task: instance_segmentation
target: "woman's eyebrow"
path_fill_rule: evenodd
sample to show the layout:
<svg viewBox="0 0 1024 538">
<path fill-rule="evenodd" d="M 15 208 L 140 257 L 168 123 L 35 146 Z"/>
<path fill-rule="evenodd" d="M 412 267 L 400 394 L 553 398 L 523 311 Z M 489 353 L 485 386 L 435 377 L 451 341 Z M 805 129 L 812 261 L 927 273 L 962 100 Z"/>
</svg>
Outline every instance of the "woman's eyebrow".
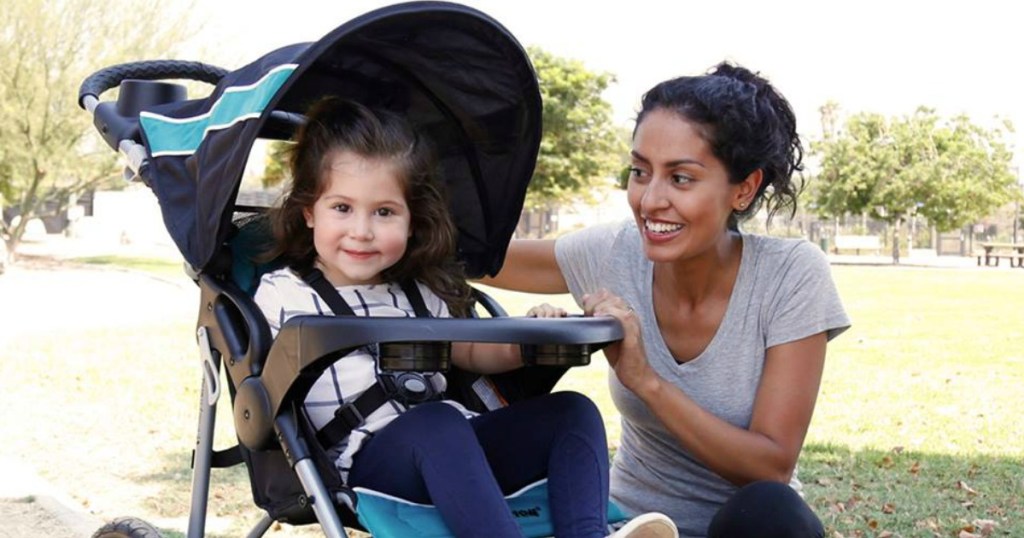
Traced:
<svg viewBox="0 0 1024 538">
<path fill-rule="evenodd" d="M 704 164 L 698 160 L 689 158 L 682 158 L 669 161 L 665 163 L 665 166 L 672 168 L 684 165 L 695 165 L 703 168 L 707 168 Z M 650 164 L 650 160 L 634 150 L 630 151 L 632 158 L 645 164 Z"/>
</svg>

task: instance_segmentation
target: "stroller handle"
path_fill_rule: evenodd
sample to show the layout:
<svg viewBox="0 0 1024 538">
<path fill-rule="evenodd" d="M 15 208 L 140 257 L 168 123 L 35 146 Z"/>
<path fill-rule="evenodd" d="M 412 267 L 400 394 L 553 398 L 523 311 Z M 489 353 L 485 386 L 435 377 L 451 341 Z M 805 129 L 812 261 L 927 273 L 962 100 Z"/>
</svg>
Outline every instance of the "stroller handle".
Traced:
<svg viewBox="0 0 1024 538">
<path fill-rule="evenodd" d="M 183 79 L 192 80 L 215 84 L 228 73 L 226 69 L 211 65 L 193 61 L 173 60 L 151 60 L 118 64 L 104 68 L 88 76 L 81 85 L 79 91 L 78 103 L 82 108 L 89 109 L 86 103 L 86 98 L 91 96 L 96 99 L 104 92 L 117 86 L 126 79 L 150 80 Z"/>
</svg>

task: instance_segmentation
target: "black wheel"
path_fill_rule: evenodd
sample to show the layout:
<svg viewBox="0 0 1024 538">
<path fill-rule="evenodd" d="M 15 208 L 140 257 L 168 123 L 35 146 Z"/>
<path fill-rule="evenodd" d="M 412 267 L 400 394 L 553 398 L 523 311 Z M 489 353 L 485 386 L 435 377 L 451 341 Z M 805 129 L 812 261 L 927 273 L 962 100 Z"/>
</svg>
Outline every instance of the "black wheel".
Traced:
<svg viewBox="0 0 1024 538">
<path fill-rule="evenodd" d="M 130 517 L 123 517 L 110 521 L 93 534 L 92 538 L 163 538 L 157 529 L 145 521 L 141 519 Z"/>
</svg>

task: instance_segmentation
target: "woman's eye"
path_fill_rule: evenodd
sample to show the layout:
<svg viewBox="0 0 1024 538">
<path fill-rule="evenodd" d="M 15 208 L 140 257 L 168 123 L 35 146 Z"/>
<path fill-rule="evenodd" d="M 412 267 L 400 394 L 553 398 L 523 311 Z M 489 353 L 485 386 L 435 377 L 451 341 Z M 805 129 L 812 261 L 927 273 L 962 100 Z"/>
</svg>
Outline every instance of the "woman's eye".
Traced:
<svg viewBox="0 0 1024 538">
<path fill-rule="evenodd" d="M 395 213 L 392 209 L 388 208 L 379 208 L 376 212 L 378 216 L 386 217 L 389 216 L 394 215 Z"/>
<path fill-rule="evenodd" d="M 330 208 L 336 211 L 344 213 L 349 212 L 351 208 L 348 204 L 335 204 Z"/>
<path fill-rule="evenodd" d="M 644 171 L 639 168 L 633 167 L 629 169 L 629 173 L 631 177 L 640 177 L 644 175 Z"/>
<path fill-rule="evenodd" d="M 678 174 L 672 175 L 672 180 L 674 184 L 687 184 L 693 180 L 688 176 Z"/>
</svg>

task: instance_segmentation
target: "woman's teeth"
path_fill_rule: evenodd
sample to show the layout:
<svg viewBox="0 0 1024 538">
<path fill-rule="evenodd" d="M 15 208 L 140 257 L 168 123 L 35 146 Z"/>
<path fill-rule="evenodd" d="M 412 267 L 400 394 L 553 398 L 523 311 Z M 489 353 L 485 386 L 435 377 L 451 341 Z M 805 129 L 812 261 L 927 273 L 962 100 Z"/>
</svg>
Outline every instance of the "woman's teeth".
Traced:
<svg viewBox="0 0 1024 538">
<path fill-rule="evenodd" d="M 645 226 L 647 230 L 656 233 L 670 233 L 682 229 L 682 224 L 674 224 L 658 222 L 652 222 L 648 220 L 645 220 Z"/>
</svg>

